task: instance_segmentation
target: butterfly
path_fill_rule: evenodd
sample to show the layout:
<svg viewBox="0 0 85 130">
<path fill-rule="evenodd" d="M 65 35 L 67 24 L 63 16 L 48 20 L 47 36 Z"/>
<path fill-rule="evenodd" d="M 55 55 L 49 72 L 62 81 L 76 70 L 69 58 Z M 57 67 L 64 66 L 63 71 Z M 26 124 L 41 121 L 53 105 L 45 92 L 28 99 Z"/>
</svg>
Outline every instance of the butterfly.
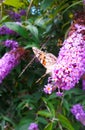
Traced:
<svg viewBox="0 0 85 130">
<path fill-rule="evenodd" d="M 51 53 L 47 53 L 42 51 L 36 47 L 32 47 L 32 49 L 35 55 L 43 66 L 46 68 L 46 74 L 50 74 L 55 63 L 56 63 L 57 59 L 58 58 Z"/>
<path fill-rule="evenodd" d="M 32 49 L 35 55 L 43 66 L 46 68 L 46 73 L 36 82 L 40 81 L 41 78 L 45 76 L 47 75 L 45 74 L 50 74 L 51 76 L 51 73 L 52 69 L 55 64 L 57 60 L 57 57 L 52 54 L 53 53 L 48 53 L 44 52 L 39 49 L 35 47 L 32 47 Z M 85 74 L 83 74 L 84 75 L 80 78 L 84 80 L 85 80 Z"/>
<path fill-rule="evenodd" d="M 48 74 L 51 74 L 52 69 L 57 60 L 57 57 L 55 56 L 51 53 L 47 53 L 43 51 L 42 51 L 36 47 L 32 47 L 33 53 L 34 51 L 35 56 L 30 62 L 31 63 L 28 63 L 26 67 L 23 69 L 19 76 L 20 77 L 25 71 L 28 67 L 29 65 L 30 67 L 30 64 L 34 61 L 35 57 L 40 61 L 40 63 L 46 68 L 46 72 L 39 80 L 38 79 L 36 83 L 40 81 L 41 79 L 42 78 Z"/>
</svg>

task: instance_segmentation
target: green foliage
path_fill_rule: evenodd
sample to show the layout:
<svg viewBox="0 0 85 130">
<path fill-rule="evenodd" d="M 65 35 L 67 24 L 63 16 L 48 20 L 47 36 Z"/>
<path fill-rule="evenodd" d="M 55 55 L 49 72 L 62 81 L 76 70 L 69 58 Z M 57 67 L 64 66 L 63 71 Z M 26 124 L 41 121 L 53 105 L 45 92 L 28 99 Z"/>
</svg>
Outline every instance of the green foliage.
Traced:
<svg viewBox="0 0 85 130">
<path fill-rule="evenodd" d="M 34 39 L 38 41 L 39 40 L 38 37 L 38 31 L 37 27 L 32 25 L 28 25 L 26 28 L 33 34 L 34 38 Z"/>
<path fill-rule="evenodd" d="M 46 130 L 52 130 L 54 128 L 52 127 L 53 125 L 54 124 L 50 123 L 43 129 Z"/>
<path fill-rule="evenodd" d="M 24 3 L 19 0 L 12 0 L 14 1 L 9 0 L 5 0 L 3 3 L 9 6 L 11 6 L 17 8 L 23 7 Z"/>
<path fill-rule="evenodd" d="M 26 49 L 26 54 L 19 65 L 6 77 L 0 87 L 0 130 L 28 130 L 29 125 L 33 122 L 38 123 L 39 126 L 39 130 L 83 130 L 84 128 L 80 123 L 75 120 L 71 114 L 70 109 L 73 104 L 80 103 L 85 107 L 85 92 L 81 88 L 81 80 L 77 87 L 68 91 L 64 92 L 64 97 L 60 97 L 56 96 L 56 92 L 49 95 L 44 94 L 43 89 L 44 86 L 47 82 L 47 76 L 43 78 L 37 84 L 37 80 L 45 73 L 44 67 L 39 63 L 37 59 L 33 60 L 34 55 L 31 47 L 35 46 L 38 47 L 42 47 L 42 49 L 52 53 L 57 56 L 61 47 L 58 42 L 60 40 L 64 40 L 67 36 L 71 21 L 72 21 L 74 12 L 79 9 L 82 10 L 82 1 L 76 0 L 44 0 L 40 1 L 36 0 L 32 1 L 33 0 L 4 0 L 0 5 L 0 26 L 4 25 L 13 31 L 17 32 L 17 35 L 0 35 L 0 43 L 7 39 L 12 39 L 18 41 L 20 46 Z M 22 16 L 20 21 L 21 25 L 17 24 L 17 21 L 15 21 L 9 16 L 9 12 L 14 11 L 18 14 L 21 9 L 26 9 L 26 15 Z M 8 49 L 0 45 L 1 58 Z M 19 76 L 22 71 L 28 65 L 27 69 L 22 74 L 20 78 Z"/>
<path fill-rule="evenodd" d="M 67 130 L 74 130 L 74 129 L 68 119 L 64 116 L 60 114 L 59 113 L 58 118 L 64 128 L 67 128 Z"/>
<path fill-rule="evenodd" d="M 15 23 L 11 22 L 8 22 L 4 24 L 6 25 L 6 26 L 12 30 L 18 33 L 19 33 L 20 37 L 21 35 L 22 37 L 27 39 L 28 37 L 28 33 L 25 28 Z"/>
</svg>

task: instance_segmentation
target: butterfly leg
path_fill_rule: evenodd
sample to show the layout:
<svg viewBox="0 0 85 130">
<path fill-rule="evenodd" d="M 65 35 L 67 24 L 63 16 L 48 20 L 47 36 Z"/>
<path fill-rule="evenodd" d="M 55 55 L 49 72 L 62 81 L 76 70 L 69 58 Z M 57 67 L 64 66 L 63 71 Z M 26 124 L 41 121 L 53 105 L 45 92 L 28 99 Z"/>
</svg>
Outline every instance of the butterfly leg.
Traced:
<svg viewBox="0 0 85 130">
<path fill-rule="evenodd" d="M 36 83 L 41 82 L 39 81 L 47 75 L 46 73 L 40 77 L 36 82 Z"/>
</svg>

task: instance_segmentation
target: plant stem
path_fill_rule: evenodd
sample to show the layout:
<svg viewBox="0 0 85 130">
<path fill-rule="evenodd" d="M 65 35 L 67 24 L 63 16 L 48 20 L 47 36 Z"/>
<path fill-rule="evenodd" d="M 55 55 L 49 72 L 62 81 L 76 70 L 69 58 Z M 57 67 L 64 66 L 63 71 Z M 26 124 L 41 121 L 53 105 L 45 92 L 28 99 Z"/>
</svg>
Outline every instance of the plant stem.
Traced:
<svg viewBox="0 0 85 130">
<path fill-rule="evenodd" d="M 0 12 L 0 21 L 2 18 L 2 3 L 0 3 L 0 9 L 1 7 Z"/>
<path fill-rule="evenodd" d="M 30 9 L 32 5 L 33 0 L 31 0 L 26 13 L 26 20 L 27 20 Z"/>
</svg>

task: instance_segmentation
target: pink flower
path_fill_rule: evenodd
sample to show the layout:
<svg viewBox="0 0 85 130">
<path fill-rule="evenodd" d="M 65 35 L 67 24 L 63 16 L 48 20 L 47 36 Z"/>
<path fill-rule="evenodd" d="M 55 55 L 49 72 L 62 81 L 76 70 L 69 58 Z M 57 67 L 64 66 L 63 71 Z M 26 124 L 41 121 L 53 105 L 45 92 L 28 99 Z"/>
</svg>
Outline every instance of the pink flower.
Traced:
<svg viewBox="0 0 85 130">
<path fill-rule="evenodd" d="M 45 93 L 47 94 L 51 94 L 52 92 L 52 86 L 50 84 L 46 84 L 48 85 L 45 85 L 44 90 Z"/>
<path fill-rule="evenodd" d="M 31 123 L 29 127 L 28 126 L 28 130 L 40 130 L 38 128 L 38 124 L 34 123 Z"/>
</svg>

